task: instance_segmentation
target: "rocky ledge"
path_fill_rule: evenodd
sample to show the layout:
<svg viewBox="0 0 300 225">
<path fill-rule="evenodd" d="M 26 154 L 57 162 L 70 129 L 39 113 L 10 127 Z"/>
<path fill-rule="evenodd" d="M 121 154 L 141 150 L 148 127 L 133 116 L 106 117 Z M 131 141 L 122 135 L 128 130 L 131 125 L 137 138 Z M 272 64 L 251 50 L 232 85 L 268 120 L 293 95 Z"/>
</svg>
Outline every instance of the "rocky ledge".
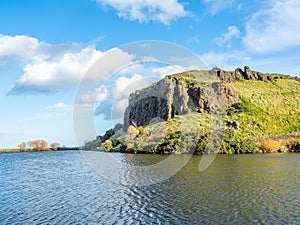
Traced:
<svg viewBox="0 0 300 225">
<path fill-rule="evenodd" d="M 137 126 L 147 126 L 152 120 L 157 118 L 164 121 L 174 118 L 175 115 L 183 115 L 192 112 L 200 112 L 212 113 L 216 112 L 222 108 L 234 105 L 240 101 L 239 97 L 235 90 L 228 85 L 228 83 L 240 80 L 250 80 L 273 81 L 273 77 L 259 72 L 252 72 L 248 66 L 244 66 L 244 71 L 238 68 L 234 71 L 225 71 L 218 68 L 214 68 L 209 71 L 190 71 L 179 74 L 166 76 L 165 78 L 142 90 L 138 90 L 129 96 L 129 105 L 125 111 L 124 120 L 124 130 L 126 131 L 129 126 L 133 124 Z"/>
</svg>

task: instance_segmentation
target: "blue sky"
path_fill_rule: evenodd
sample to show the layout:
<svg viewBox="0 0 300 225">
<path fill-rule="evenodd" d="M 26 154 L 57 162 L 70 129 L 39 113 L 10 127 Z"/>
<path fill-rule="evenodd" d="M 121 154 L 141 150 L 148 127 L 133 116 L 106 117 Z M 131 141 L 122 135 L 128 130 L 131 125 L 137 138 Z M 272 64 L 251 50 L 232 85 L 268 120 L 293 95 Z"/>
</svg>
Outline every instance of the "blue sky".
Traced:
<svg viewBox="0 0 300 225">
<path fill-rule="evenodd" d="M 191 1 L 167 0 L 163 1 L 153 0 L 27 0 L 2 0 L 0 4 L 0 102 L 1 106 L 0 148 L 16 147 L 20 142 L 41 138 L 45 139 L 49 142 L 57 141 L 64 145 L 76 145 L 73 133 L 72 107 L 78 84 L 90 66 L 111 49 L 127 43 L 146 40 L 154 40 L 171 42 L 193 51 L 209 68 L 216 66 L 225 69 L 233 69 L 247 65 L 257 71 L 282 73 L 298 76 L 300 72 L 299 60 L 300 56 L 300 2 L 296 0 L 267 0 L 263 1 L 221 0 L 195 0 Z M 157 73 L 160 77 L 174 71 L 169 65 L 156 65 L 159 69 L 152 65 L 131 66 L 110 81 L 109 86 L 120 93 L 128 86 L 139 87 L 142 83 L 134 84 L 146 74 Z M 110 88 L 102 89 L 98 87 L 85 94 L 83 99 L 88 102 L 96 96 L 104 103 L 97 107 L 95 119 L 99 134 L 113 124 L 104 119 L 105 110 L 109 110 L 105 104 L 109 100 Z M 130 55 L 123 51 L 122 55 L 130 64 Z M 123 104 L 119 110 L 124 108 L 124 98 L 118 103 Z M 128 88 L 126 95 L 134 89 Z"/>
</svg>

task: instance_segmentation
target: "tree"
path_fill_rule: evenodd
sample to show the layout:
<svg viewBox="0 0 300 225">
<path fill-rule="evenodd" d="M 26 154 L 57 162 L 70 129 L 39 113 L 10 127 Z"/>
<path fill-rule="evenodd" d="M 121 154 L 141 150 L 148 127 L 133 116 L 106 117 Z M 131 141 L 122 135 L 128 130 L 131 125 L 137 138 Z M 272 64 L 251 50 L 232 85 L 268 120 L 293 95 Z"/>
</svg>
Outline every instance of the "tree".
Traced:
<svg viewBox="0 0 300 225">
<path fill-rule="evenodd" d="M 44 140 L 40 140 L 41 142 L 41 150 L 47 150 L 48 148 L 48 143 Z"/>
<path fill-rule="evenodd" d="M 33 140 L 35 141 L 31 141 L 31 146 L 33 146 L 34 150 L 47 150 L 48 146 L 48 143 L 44 140 Z"/>
<path fill-rule="evenodd" d="M 23 142 L 18 145 L 18 146 L 20 149 L 21 150 L 26 150 L 26 144 L 27 143 Z"/>
<path fill-rule="evenodd" d="M 51 143 L 50 145 L 53 150 L 57 150 L 60 145 L 60 143 L 56 142 Z"/>
</svg>

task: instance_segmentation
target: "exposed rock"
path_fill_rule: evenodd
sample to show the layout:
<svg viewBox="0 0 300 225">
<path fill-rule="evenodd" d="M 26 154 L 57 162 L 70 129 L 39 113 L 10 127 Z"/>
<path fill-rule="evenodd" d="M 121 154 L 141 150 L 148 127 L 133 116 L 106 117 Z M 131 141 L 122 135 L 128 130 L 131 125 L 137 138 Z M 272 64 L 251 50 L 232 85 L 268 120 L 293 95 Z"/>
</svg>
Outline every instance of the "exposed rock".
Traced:
<svg viewBox="0 0 300 225">
<path fill-rule="evenodd" d="M 196 112 L 203 112 L 212 113 L 216 112 L 222 108 L 236 103 L 241 101 L 234 90 L 223 82 L 207 82 L 199 83 L 199 80 L 195 79 L 189 79 L 193 77 L 189 73 L 187 81 L 185 76 L 169 76 L 145 89 L 137 91 L 129 96 L 129 105 L 126 109 L 124 117 L 124 129 L 125 131 L 134 120 L 137 126 L 144 126 L 150 124 L 156 117 L 166 121 L 172 118 L 176 115 L 183 115 L 193 111 Z"/>
<path fill-rule="evenodd" d="M 240 128 L 240 123 L 238 121 L 234 120 L 235 121 L 226 120 L 224 121 L 226 126 L 228 127 L 232 127 L 236 130 L 239 130 Z"/>
<path fill-rule="evenodd" d="M 244 78 L 247 80 L 257 80 L 257 76 L 256 78 L 255 74 L 253 74 L 249 66 L 245 66 L 244 69 Z"/>
<path fill-rule="evenodd" d="M 240 123 L 238 121 L 234 120 L 231 125 L 232 125 L 233 128 L 237 130 L 241 129 L 240 128 Z"/>
<path fill-rule="evenodd" d="M 221 69 L 215 67 L 209 72 L 213 75 L 216 76 L 223 82 L 228 83 L 233 82 L 237 80 L 250 80 L 269 81 L 273 82 L 273 78 L 270 76 L 268 76 L 259 72 L 257 72 L 251 71 L 251 70 L 249 66 L 245 66 L 243 71 L 241 68 L 237 68 L 234 72 L 230 71 L 225 71 Z"/>
</svg>

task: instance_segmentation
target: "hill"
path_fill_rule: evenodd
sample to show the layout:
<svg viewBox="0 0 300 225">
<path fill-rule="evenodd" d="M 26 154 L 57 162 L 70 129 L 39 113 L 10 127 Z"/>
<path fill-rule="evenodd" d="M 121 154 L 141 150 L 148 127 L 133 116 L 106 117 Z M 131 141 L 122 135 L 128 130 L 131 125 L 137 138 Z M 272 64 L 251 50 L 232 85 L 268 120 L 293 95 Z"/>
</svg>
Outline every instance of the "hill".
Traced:
<svg viewBox="0 0 300 225">
<path fill-rule="evenodd" d="M 300 151 L 300 83 L 298 78 L 280 74 L 268 74 L 252 71 L 246 66 L 243 71 L 239 68 L 234 71 L 226 71 L 216 68 L 209 71 L 191 71 L 170 75 L 146 88 L 137 91 L 129 96 L 129 105 L 124 114 L 124 125 L 118 125 L 113 129 L 109 130 L 104 136 L 98 136 L 96 140 L 86 144 L 85 149 L 98 149 L 108 151 L 152 153 L 191 153 L 200 154 L 207 153 L 213 149 L 219 153 L 243 153 L 289 151 Z"/>
</svg>

